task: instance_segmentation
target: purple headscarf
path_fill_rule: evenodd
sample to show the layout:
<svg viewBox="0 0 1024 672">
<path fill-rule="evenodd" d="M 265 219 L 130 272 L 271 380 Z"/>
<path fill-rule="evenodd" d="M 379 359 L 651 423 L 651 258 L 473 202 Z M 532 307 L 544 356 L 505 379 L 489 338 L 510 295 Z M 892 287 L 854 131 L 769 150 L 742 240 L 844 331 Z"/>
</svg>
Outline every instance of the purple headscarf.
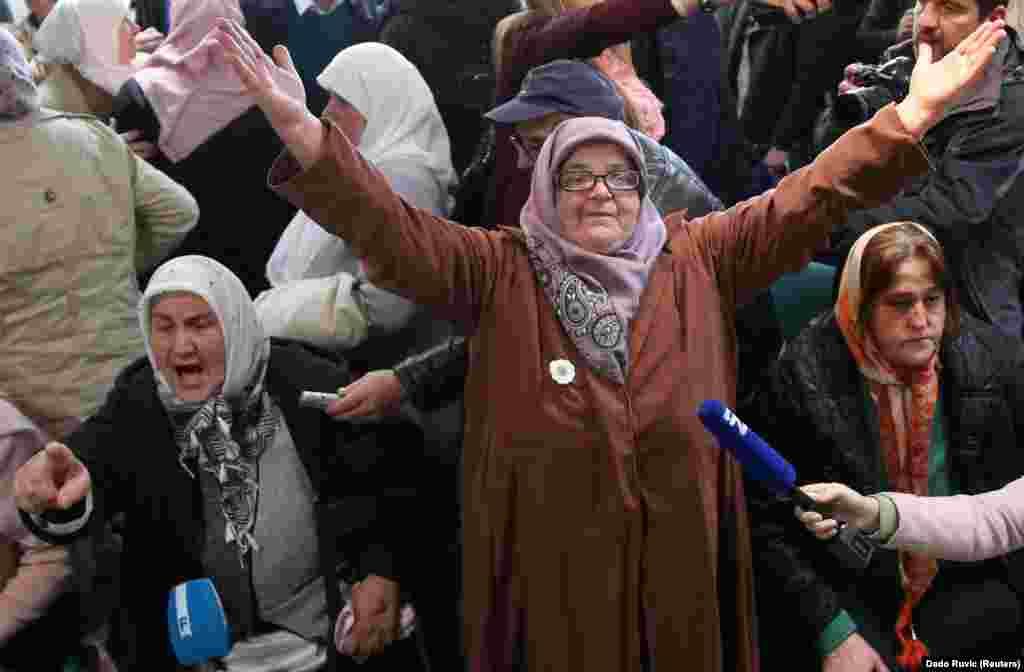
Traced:
<svg viewBox="0 0 1024 672">
<path fill-rule="evenodd" d="M 0 121 L 14 121 L 22 119 L 38 109 L 36 87 L 22 47 L 16 39 L 8 30 L 0 28 Z"/>
<path fill-rule="evenodd" d="M 646 194 L 646 175 L 644 157 L 624 124 L 603 118 L 583 117 L 569 120 L 559 125 L 544 143 L 534 169 L 530 196 L 522 211 L 520 223 L 527 235 L 531 262 L 542 286 L 564 328 L 593 368 L 615 382 L 624 383 L 628 365 L 628 331 L 652 266 L 667 241 L 666 227 L 660 215 Z M 633 235 L 609 255 L 590 252 L 565 239 L 557 211 L 557 175 L 561 166 L 582 143 L 604 141 L 620 146 L 643 177 L 641 184 L 641 207 Z"/>
</svg>

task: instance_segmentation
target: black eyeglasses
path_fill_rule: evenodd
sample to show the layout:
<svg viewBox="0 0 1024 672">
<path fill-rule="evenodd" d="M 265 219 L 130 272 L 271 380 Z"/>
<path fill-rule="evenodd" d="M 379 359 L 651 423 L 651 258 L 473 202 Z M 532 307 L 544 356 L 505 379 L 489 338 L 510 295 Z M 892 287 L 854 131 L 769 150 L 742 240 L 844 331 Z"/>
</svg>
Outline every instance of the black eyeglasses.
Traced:
<svg viewBox="0 0 1024 672">
<path fill-rule="evenodd" d="M 596 184 L 598 179 L 602 180 L 609 191 L 630 191 L 638 189 L 641 179 L 641 174 L 634 170 L 624 170 L 600 175 L 585 171 L 569 171 L 561 173 L 558 177 L 558 185 L 561 190 L 570 192 L 591 190 Z"/>
</svg>

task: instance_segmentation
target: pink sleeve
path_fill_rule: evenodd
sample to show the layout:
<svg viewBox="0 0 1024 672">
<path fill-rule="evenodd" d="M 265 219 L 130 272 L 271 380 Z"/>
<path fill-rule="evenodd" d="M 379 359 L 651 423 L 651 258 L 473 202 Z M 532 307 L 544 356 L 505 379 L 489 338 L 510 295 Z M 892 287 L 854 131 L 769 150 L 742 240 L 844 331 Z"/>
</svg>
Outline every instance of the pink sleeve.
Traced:
<svg viewBox="0 0 1024 672">
<path fill-rule="evenodd" d="M 12 433 L 0 438 L 0 536 L 13 541 L 19 541 L 30 535 L 22 523 L 14 503 L 13 490 L 15 471 L 38 451 L 44 447 L 44 440 L 37 431 L 25 430 Z"/>
<path fill-rule="evenodd" d="M 885 546 L 917 551 L 941 558 L 959 561 L 977 561 L 1005 554 L 1024 547 L 1024 478 L 1020 478 L 997 490 L 973 496 L 961 495 L 950 497 L 917 497 L 900 493 L 885 493 L 896 505 L 899 515 L 899 527 Z"/>
</svg>

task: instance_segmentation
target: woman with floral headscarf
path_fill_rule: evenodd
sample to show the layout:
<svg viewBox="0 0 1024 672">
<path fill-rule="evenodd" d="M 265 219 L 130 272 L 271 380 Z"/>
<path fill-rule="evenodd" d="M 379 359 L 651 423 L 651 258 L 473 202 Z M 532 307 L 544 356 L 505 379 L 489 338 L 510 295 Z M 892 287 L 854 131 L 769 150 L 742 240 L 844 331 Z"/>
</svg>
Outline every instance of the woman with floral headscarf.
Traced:
<svg viewBox="0 0 1024 672">
<path fill-rule="evenodd" d="M 846 261 L 834 310 L 812 323 L 782 353 L 775 376 L 775 392 L 764 413 L 766 436 L 793 464 L 802 481 L 845 481 L 861 491 L 945 495 L 993 490 L 1024 474 L 1024 461 L 1016 445 L 1024 433 L 1024 350 L 989 327 L 960 312 L 942 250 L 930 233 L 914 222 L 878 226 L 860 237 Z M 911 548 L 897 553 L 879 553 L 864 575 L 853 576 L 830 560 L 827 551 L 792 518 L 792 504 L 759 498 L 754 519 L 760 598 L 766 605 L 783 601 L 800 605 L 795 618 L 776 628 L 766 622 L 760 634 L 788 661 L 795 662 L 806 642 L 817 642 L 819 662 L 826 670 L 846 659 L 883 661 L 891 669 L 920 669 L 922 656 L 967 659 L 976 656 L 1019 655 L 1024 627 L 1024 605 L 1017 596 L 1024 578 L 1024 557 L 963 566 L 942 565 Z"/>
<path fill-rule="evenodd" d="M 699 402 L 709 398 L 735 403 L 735 308 L 783 273 L 800 269 L 848 212 L 892 197 L 906 179 L 928 168 L 917 142 L 960 88 L 978 79 L 1004 34 L 998 21 L 985 24 L 954 52 L 936 63 L 924 46 L 908 97 L 845 136 L 812 164 L 760 197 L 689 222 L 680 213 L 662 220 L 647 196 L 642 157 L 623 124 L 605 119 L 574 118 L 556 127 L 539 153 L 520 227 L 488 231 L 460 226 L 404 203 L 335 124 L 315 117 L 275 85 L 253 41 L 239 25 L 224 21 L 217 39 L 290 151 L 271 166 L 269 182 L 367 261 L 372 281 L 457 321 L 470 337 L 471 349 L 466 391 L 466 435 L 462 457 L 464 638 L 470 670 L 757 670 L 751 556 L 739 465 L 719 452 L 695 415 Z M 292 70 L 286 47 L 274 48 L 276 66 Z"/>
<path fill-rule="evenodd" d="M 349 380 L 347 368 L 293 344 L 272 343 L 265 335 L 242 282 L 221 264 L 207 257 L 185 256 L 164 263 L 153 276 L 139 304 L 139 320 L 146 337 L 147 356 L 125 370 L 102 410 L 62 444 L 51 443 L 22 470 L 54 464 L 76 491 L 65 488 L 62 503 L 79 505 L 72 520 L 54 528 L 44 518 L 23 517 L 36 535 L 61 544 L 121 512 L 125 515 L 120 639 L 111 647 L 123 669 L 172 670 L 164 613 L 168 592 L 181 581 L 210 576 L 220 596 L 234 641 L 225 669 L 289 671 L 338 670 L 338 652 L 363 657 L 380 653 L 401 634 L 398 574 L 404 563 L 397 553 L 409 515 L 395 508 L 400 501 L 410 511 L 408 495 L 388 495 L 402 472 L 390 455 L 414 462 L 421 439 L 418 430 L 403 421 L 358 427 L 331 422 L 320 410 L 299 407 L 301 391 L 331 391 Z M 407 643 L 375 660 L 381 669 L 416 669 L 415 655 Z"/>
</svg>

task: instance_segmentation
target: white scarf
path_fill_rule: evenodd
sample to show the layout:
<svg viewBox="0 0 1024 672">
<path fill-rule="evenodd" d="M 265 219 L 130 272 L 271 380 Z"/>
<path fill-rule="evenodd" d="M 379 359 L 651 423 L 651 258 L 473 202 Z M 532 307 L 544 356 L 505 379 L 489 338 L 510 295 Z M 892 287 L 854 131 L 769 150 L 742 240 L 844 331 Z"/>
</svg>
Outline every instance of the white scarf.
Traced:
<svg viewBox="0 0 1024 672">
<path fill-rule="evenodd" d="M 34 44 L 42 60 L 49 63 L 69 64 L 75 67 L 83 77 L 112 95 L 116 95 L 122 84 L 134 75 L 139 65 L 138 61 L 123 65 L 119 61 L 119 31 L 130 10 L 129 0 L 61 0 L 45 19 L 34 37 Z"/>
</svg>

